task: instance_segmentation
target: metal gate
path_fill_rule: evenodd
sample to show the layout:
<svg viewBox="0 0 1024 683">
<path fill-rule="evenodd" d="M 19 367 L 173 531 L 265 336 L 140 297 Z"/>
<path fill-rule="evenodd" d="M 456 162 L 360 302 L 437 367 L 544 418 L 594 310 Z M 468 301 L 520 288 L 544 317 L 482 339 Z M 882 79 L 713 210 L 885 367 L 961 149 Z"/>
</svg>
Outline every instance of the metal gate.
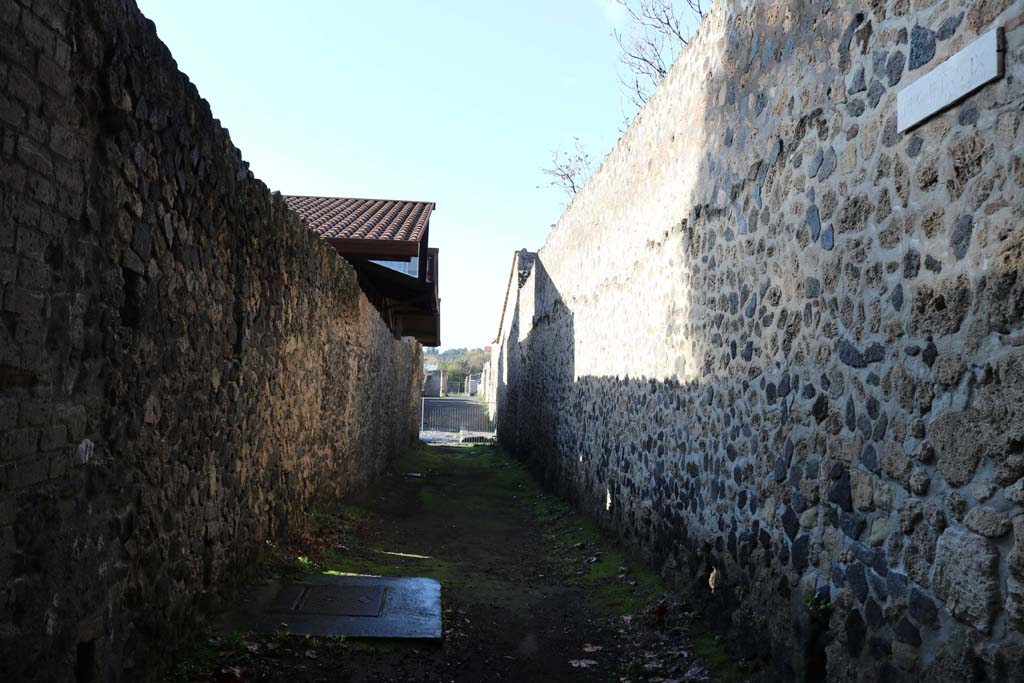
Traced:
<svg viewBox="0 0 1024 683">
<path fill-rule="evenodd" d="M 489 436 L 495 434 L 494 403 L 489 403 L 470 398 L 457 397 L 429 398 L 424 397 L 422 401 L 421 418 L 421 432 L 433 432 L 456 433 Z"/>
<path fill-rule="evenodd" d="M 445 378 L 444 384 L 441 389 L 442 396 L 452 396 L 473 397 L 477 396 L 480 380 L 480 375 L 468 375 L 463 377 L 449 378 Z"/>
</svg>

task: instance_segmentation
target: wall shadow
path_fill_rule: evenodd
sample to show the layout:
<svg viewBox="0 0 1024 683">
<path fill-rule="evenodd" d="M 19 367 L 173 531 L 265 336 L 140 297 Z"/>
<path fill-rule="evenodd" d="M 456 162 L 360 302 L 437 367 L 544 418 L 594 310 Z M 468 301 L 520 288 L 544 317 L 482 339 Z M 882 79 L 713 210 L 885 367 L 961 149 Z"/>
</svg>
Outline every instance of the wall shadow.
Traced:
<svg viewBox="0 0 1024 683">
<path fill-rule="evenodd" d="M 989 204 L 993 218 L 982 218 L 963 191 L 954 202 L 943 192 L 900 199 L 901 184 L 958 140 L 992 134 L 963 123 L 944 139 L 927 130 L 895 134 L 895 83 L 871 81 L 878 49 L 895 50 L 901 16 L 841 2 L 802 7 L 783 20 L 770 3 L 750 5 L 721 28 L 722 53 L 711 58 L 704 101 L 715 111 L 688 131 L 700 153 L 698 179 L 675 199 L 691 196 L 683 220 L 658 213 L 670 193 L 654 194 L 628 218 L 664 221 L 665 241 L 632 242 L 621 214 L 651 175 L 609 155 L 539 252 L 532 274 L 516 294 L 498 371 L 498 438 L 546 484 L 639 551 L 682 590 L 739 648 L 786 680 L 854 679 L 904 680 L 982 671 L 998 680 L 1020 662 L 1020 629 L 1001 621 L 1016 597 L 1005 587 L 1007 552 L 988 543 L 992 569 L 983 577 L 968 561 L 959 569 L 992 586 L 993 655 L 979 655 L 971 643 L 980 635 L 935 587 L 937 541 L 950 532 L 969 535 L 946 495 L 963 484 L 947 481 L 948 463 L 978 451 L 968 477 L 998 489 L 1020 479 L 1001 459 L 1021 451 L 1024 404 L 1011 387 L 1024 377 L 1024 355 L 1004 336 L 1022 327 L 1024 275 L 1021 232 L 1013 234 L 1006 196 Z M 682 380 L 579 374 L 594 361 L 584 354 L 611 342 L 595 321 L 606 311 L 612 328 L 628 330 L 623 305 L 648 306 L 644 262 L 660 258 L 674 266 L 661 274 L 678 278 L 690 263 L 700 272 L 674 319 L 677 289 L 660 289 L 672 306 L 664 334 L 694 342 Z M 634 124 L 669 148 L 677 103 L 652 100 Z M 642 162 L 652 140 L 627 132 L 621 144 Z M 976 189 L 1000 174 L 990 157 L 977 168 Z M 952 435 L 955 419 L 964 432 L 984 435 L 984 447 Z M 621 346 L 663 343 L 626 332 Z M 869 149 L 874 157 L 845 156 L 855 167 L 843 170 L 843 151 Z M 911 673 L 898 668 L 896 654 L 913 650 Z M 922 219 L 945 211 L 945 227 L 924 227 Z M 943 362 L 960 368 L 952 381 L 939 378 Z M 802 84 L 806 58 L 822 70 Z M 714 566 L 724 583 L 712 593 L 707 582 Z M 803 35 L 836 49 L 810 51 Z M 859 73 L 879 97 L 856 90 Z M 873 178 L 871 187 L 848 185 L 857 175 Z M 681 165 L 685 151 L 654 162 Z M 938 616 L 921 619 L 920 604 Z M 934 456 L 946 444 L 945 466 Z M 682 182 L 661 167 L 666 182 Z M 832 91 L 848 82 L 852 92 Z"/>
<path fill-rule="evenodd" d="M 794 557 L 787 542 L 775 539 L 757 520 L 747 528 L 732 515 L 713 513 L 713 536 L 692 518 L 722 504 L 737 512 L 758 510 L 761 497 L 743 487 L 750 482 L 749 467 L 735 466 L 703 449 L 707 439 L 696 430 L 678 428 L 686 402 L 714 400 L 715 386 L 640 378 L 575 376 L 575 320 L 540 257 L 512 309 L 508 338 L 498 360 L 498 436 L 500 443 L 525 464 L 547 489 L 561 495 L 631 547 L 688 597 L 715 630 L 727 635 L 738 654 L 771 666 L 788 678 L 797 675 L 791 664 L 791 643 L 781 646 L 754 629 L 736 628 L 731 615 L 750 594 L 753 584 L 771 574 L 776 559 L 806 569 L 806 555 Z M 805 648 L 817 640 L 820 630 L 809 621 L 794 624 L 794 642 L 804 641 Z M 731 576 L 726 586 L 710 592 L 707 579 L 715 566 Z M 772 588 L 788 600 L 791 590 L 784 580 Z M 642 440 L 634 438 L 639 429 L 648 433 Z M 806 535 L 797 543 L 806 548 Z"/>
</svg>

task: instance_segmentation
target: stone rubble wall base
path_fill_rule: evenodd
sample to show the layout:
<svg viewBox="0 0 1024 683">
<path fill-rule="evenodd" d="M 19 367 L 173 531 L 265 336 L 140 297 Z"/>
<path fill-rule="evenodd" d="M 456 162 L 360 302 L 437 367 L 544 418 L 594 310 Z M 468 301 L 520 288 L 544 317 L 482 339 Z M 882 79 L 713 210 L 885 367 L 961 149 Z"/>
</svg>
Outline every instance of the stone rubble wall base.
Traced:
<svg viewBox="0 0 1024 683">
<path fill-rule="evenodd" d="M 310 231 L 252 174 L 222 127 L 132 1 L 122 0 L 5 0 L 0 3 L 0 680 L 61 680 L 92 672 L 94 680 L 140 680 L 168 661 L 200 616 L 248 577 L 269 543 L 285 541 L 315 505 L 365 484 L 418 435 L 421 351 L 417 342 L 394 339 L 361 292 L 352 269 Z"/>
<path fill-rule="evenodd" d="M 1024 680 L 1024 39 L 1021 0 L 718 1 L 665 80 L 553 229 L 521 289 L 513 282 L 489 373 L 495 386 L 499 439 L 599 520 L 641 549 L 753 655 L 785 678 L 844 680 Z M 907 132 L 897 132 L 896 93 L 988 31 L 1005 25 L 1005 76 Z M 706 581 L 716 567 L 722 584 L 712 595 Z"/>
</svg>

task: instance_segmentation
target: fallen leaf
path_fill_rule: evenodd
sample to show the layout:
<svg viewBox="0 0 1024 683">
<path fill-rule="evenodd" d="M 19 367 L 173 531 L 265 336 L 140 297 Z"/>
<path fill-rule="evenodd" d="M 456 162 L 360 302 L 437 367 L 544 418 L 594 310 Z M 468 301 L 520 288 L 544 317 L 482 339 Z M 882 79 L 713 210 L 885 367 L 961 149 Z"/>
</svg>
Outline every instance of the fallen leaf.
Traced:
<svg viewBox="0 0 1024 683">
<path fill-rule="evenodd" d="M 721 574 L 716 567 L 713 568 L 708 580 L 709 587 L 710 587 L 713 594 L 722 583 L 722 578 Z"/>
<path fill-rule="evenodd" d="M 216 683 L 242 683 L 244 680 L 240 667 L 227 667 L 222 669 L 216 674 L 215 679 Z"/>
<path fill-rule="evenodd" d="M 569 660 L 570 665 L 575 668 L 588 668 L 597 664 L 596 660 L 586 659 L 581 659 L 577 660 Z"/>
<path fill-rule="evenodd" d="M 584 644 L 582 648 L 584 652 L 589 653 L 597 652 L 602 650 L 604 647 L 590 644 Z"/>
<path fill-rule="evenodd" d="M 684 675 L 684 679 L 692 679 L 702 677 L 706 674 L 703 666 L 697 665 L 688 670 Z"/>
</svg>

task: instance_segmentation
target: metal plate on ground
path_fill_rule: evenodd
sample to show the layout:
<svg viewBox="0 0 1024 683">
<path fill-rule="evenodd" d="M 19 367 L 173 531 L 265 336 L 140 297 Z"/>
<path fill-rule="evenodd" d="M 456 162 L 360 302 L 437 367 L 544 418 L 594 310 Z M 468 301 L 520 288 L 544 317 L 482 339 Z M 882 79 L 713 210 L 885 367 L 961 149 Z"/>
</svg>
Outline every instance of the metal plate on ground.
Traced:
<svg viewBox="0 0 1024 683">
<path fill-rule="evenodd" d="M 265 611 L 278 612 L 292 612 L 296 610 L 308 587 L 295 584 L 289 584 L 281 587 L 280 591 L 267 606 Z"/>
<path fill-rule="evenodd" d="M 438 639 L 442 633 L 440 595 L 440 584 L 432 579 L 358 576 L 307 575 L 291 581 L 266 581 L 251 587 L 241 595 L 233 611 L 222 618 L 215 626 L 216 630 L 273 632 L 282 630 L 299 635 L 381 638 L 405 638 Z"/>
<path fill-rule="evenodd" d="M 309 587 L 303 600 L 296 611 L 306 614 L 314 614 L 344 616 L 378 617 L 383 604 L 385 588 L 379 585 L 363 586 L 341 586 L 328 585 Z"/>
</svg>

